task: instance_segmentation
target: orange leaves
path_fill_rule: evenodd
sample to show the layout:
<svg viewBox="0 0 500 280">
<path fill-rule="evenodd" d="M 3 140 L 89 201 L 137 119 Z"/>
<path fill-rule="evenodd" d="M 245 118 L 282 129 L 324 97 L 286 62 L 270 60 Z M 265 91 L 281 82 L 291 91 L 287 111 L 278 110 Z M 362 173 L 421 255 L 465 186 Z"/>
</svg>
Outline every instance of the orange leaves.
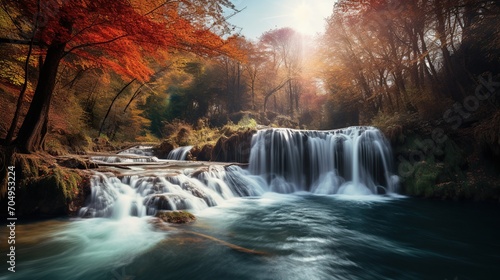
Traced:
<svg viewBox="0 0 500 280">
<path fill-rule="evenodd" d="M 222 6 L 230 6 L 230 2 L 226 0 L 215 0 L 203 1 L 191 0 L 171 1 L 109 0 L 95 0 L 91 1 L 77 0 L 46 0 L 41 2 L 41 12 L 38 17 L 40 26 L 36 39 L 46 45 L 50 45 L 58 42 L 66 44 L 66 51 L 77 56 L 72 60 L 85 59 L 112 69 L 120 75 L 136 78 L 142 81 L 146 81 L 153 72 L 148 67 L 148 59 L 164 60 L 165 51 L 174 49 L 186 51 L 201 55 L 237 54 L 236 48 L 211 31 L 208 23 L 214 25 L 222 19 Z M 10 4 L 16 6 L 28 21 L 36 18 L 37 0 L 24 0 L 16 1 L 12 0 Z"/>
</svg>

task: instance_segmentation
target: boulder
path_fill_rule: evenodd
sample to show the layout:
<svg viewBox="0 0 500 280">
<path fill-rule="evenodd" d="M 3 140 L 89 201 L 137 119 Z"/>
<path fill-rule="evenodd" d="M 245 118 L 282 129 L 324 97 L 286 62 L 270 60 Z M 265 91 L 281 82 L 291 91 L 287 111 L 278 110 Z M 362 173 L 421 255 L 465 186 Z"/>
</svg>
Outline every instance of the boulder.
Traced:
<svg viewBox="0 0 500 280">
<path fill-rule="evenodd" d="M 157 210 L 166 210 L 183 209 L 187 209 L 188 207 L 187 201 L 186 197 L 181 196 L 177 194 L 166 193 L 162 194 L 157 194 L 151 195 L 145 198 L 143 204 L 150 209 L 147 210 L 148 214 L 153 213 Z"/>
<path fill-rule="evenodd" d="M 165 140 L 158 146 L 153 148 L 153 150 L 154 156 L 155 156 L 160 159 L 166 159 L 169 153 L 176 148 L 177 148 L 177 145 L 176 145 L 169 140 Z"/>
<path fill-rule="evenodd" d="M 99 167 L 97 163 L 87 160 L 71 157 L 73 158 L 60 159 L 58 160 L 58 164 L 65 167 L 69 168 L 78 169 L 94 169 Z"/>
<path fill-rule="evenodd" d="M 183 224 L 192 222 L 196 220 L 196 217 L 192 214 L 188 212 L 184 211 L 158 211 L 155 216 L 156 217 L 164 221 L 164 222 L 178 224 Z"/>
<path fill-rule="evenodd" d="M 211 159 L 211 155 L 214 148 L 215 147 L 211 144 L 207 144 L 203 146 L 198 151 L 197 149 L 196 160 L 201 161 L 210 161 Z"/>
<path fill-rule="evenodd" d="M 55 163 L 53 159 L 36 155 L 13 154 L 10 160 L 10 165 L 15 166 L 17 183 L 16 198 L 16 215 L 27 217 L 49 217 L 73 215 L 84 205 L 85 201 L 90 194 L 90 173 L 80 170 L 70 169 L 62 167 Z M 0 202 L 5 203 L 4 198 Z"/>
<path fill-rule="evenodd" d="M 211 156 L 211 161 L 224 162 L 229 162 L 248 163 L 250 154 L 252 136 L 256 133 L 256 129 L 248 129 L 244 130 L 238 131 L 229 136 L 230 137 L 222 136 L 220 137 L 212 151 Z"/>
</svg>

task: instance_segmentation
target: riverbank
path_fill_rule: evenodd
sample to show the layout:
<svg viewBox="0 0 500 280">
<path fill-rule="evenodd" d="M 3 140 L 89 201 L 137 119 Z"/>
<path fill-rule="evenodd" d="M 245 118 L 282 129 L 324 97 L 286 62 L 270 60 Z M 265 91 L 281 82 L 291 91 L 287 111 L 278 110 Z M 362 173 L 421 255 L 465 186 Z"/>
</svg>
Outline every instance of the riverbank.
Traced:
<svg viewBox="0 0 500 280">
<path fill-rule="evenodd" d="M 498 129 L 500 122 L 499 113 L 490 118 L 465 124 L 464 126 L 456 129 L 451 128 L 443 122 L 397 120 L 397 125 L 390 122 L 381 128 L 384 133 L 391 143 L 393 149 L 396 168 L 401 180 L 402 193 L 409 196 L 433 199 L 446 200 L 487 201 L 500 202 L 500 145 Z"/>
</svg>

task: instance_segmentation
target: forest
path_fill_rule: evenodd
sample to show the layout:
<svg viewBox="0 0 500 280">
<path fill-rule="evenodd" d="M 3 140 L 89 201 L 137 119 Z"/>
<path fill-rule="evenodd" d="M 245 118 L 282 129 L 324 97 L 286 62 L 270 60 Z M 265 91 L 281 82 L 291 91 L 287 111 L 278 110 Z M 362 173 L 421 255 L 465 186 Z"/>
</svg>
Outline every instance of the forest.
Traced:
<svg viewBox="0 0 500 280">
<path fill-rule="evenodd" d="M 331 129 L 351 125 L 368 124 L 394 117 L 405 118 L 434 119 L 445 113 L 444 120 L 454 126 L 461 125 L 456 117 L 466 117 L 479 107 L 490 107 L 491 112 L 496 111 L 495 102 L 488 97 L 473 99 L 475 87 L 485 81 L 493 86 L 499 72 L 499 4 L 495 1 L 338 1 L 325 23 L 325 33 L 315 38 L 307 38 L 290 28 L 274 29 L 264 33 L 257 42 L 231 32 L 234 28 L 224 18 L 230 11 L 238 13 L 229 1 L 184 1 L 180 3 L 111 1 L 96 1 L 91 4 L 81 1 L 4 1 L 2 2 L 0 35 L 2 67 L 1 75 L 3 114 L 0 133 L 7 144 L 15 140 L 25 151 L 36 151 L 43 147 L 45 134 L 82 132 L 89 137 L 103 136 L 116 141 L 152 141 L 166 137 L 163 126 L 176 120 L 195 125 L 201 120 L 214 127 L 222 126 L 229 121 L 238 122 L 244 114 L 264 125 L 275 124 L 314 129 Z"/>
<path fill-rule="evenodd" d="M 176 142 L 173 146 L 215 144 L 225 127 L 285 127 L 307 129 L 332 129 L 360 125 L 372 125 L 380 128 L 393 143 L 410 142 L 413 131 L 421 138 L 431 139 L 417 156 L 409 152 L 395 153 L 400 163 L 426 160 L 429 147 L 439 142 L 437 138 L 473 135 L 485 153 L 500 156 L 499 138 L 500 117 L 496 93 L 500 85 L 500 3 L 496 1 L 462 0 L 374 1 L 342 0 L 336 2 L 324 24 L 324 32 L 315 36 L 304 35 L 288 27 L 272 29 L 264 33 L 256 40 L 245 38 L 230 21 L 231 16 L 241 12 L 228 0 L 137 1 L 25 0 L 2 0 L 0 12 L 0 104 L 1 108 L 0 133 L 2 145 L 23 153 L 47 152 L 53 155 L 84 153 L 94 143 L 119 146 L 123 143 L 158 143 L 183 131 L 195 136 Z"/>
<path fill-rule="evenodd" d="M 497 279 L 500 272 L 500 10 L 499 0 L 0 0 L 0 216 L 5 226 L 0 227 L 3 268 L 0 279 L 461 279 Z"/>
</svg>

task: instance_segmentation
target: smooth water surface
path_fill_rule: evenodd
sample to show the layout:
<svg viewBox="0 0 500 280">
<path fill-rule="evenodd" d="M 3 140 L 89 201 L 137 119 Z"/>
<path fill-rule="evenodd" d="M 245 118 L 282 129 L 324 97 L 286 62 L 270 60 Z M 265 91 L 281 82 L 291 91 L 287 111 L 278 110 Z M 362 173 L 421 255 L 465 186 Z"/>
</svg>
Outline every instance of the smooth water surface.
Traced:
<svg viewBox="0 0 500 280">
<path fill-rule="evenodd" d="M 347 196 L 316 196 L 308 194 L 283 194 L 267 193 L 258 198 L 237 198 L 228 200 L 225 204 L 197 212 L 198 220 L 191 225 L 177 226 L 167 231 L 156 230 L 148 221 L 149 217 L 127 217 L 119 220 L 111 218 L 99 218 L 65 221 L 49 221 L 25 224 L 17 227 L 16 262 L 16 273 L 8 272 L 4 261 L 0 279 L 444 279 L 500 279 L 500 206 L 490 205 L 426 201 L 404 198 L 369 196 L 355 198 Z M 256 255 L 235 250 L 219 242 L 191 233 L 191 231 L 204 234 L 246 248 L 262 252 L 266 255 Z M 6 252 L 5 225 L 2 229 L 2 252 Z"/>
</svg>

